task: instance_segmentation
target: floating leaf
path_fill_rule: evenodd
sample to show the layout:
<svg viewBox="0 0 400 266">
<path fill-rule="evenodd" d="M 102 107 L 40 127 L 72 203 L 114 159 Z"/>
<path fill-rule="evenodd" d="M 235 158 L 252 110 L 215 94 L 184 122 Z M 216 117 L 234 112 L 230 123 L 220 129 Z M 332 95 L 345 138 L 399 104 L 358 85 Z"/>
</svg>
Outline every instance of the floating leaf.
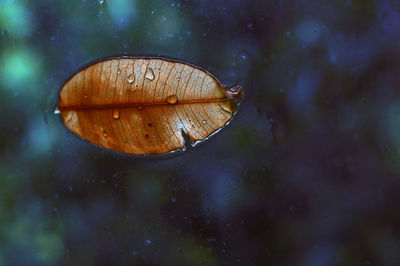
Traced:
<svg viewBox="0 0 400 266">
<path fill-rule="evenodd" d="M 60 114 L 68 128 L 81 137 L 93 143 L 109 149 L 132 154 L 160 154 L 183 149 L 185 145 L 185 139 L 190 139 L 192 145 L 197 144 L 219 130 L 230 121 L 236 111 L 242 96 L 242 87 L 228 88 L 220 83 L 212 74 L 200 68 L 187 63 L 163 58 L 123 57 L 107 59 L 89 66 L 72 76 L 61 89 L 59 99 L 59 105 L 56 110 Z"/>
</svg>

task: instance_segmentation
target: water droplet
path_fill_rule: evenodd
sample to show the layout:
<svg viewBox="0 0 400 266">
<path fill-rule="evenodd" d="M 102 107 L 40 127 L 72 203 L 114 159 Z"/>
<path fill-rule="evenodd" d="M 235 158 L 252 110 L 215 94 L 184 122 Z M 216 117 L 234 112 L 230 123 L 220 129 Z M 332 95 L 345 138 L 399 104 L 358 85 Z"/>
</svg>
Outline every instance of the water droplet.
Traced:
<svg viewBox="0 0 400 266">
<path fill-rule="evenodd" d="M 222 110 L 231 114 L 233 112 L 231 110 L 227 105 L 223 104 L 219 104 L 219 106 Z"/>
<path fill-rule="evenodd" d="M 143 106 L 137 106 L 138 111 L 139 110 L 143 110 Z"/>
<path fill-rule="evenodd" d="M 167 100 L 168 104 L 176 104 L 178 100 L 178 97 L 175 95 L 171 95 L 167 97 Z"/>
<path fill-rule="evenodd" d="M 101 6 L 104 2 L 104 0 L 100 0 L 98 1 Z"/>
<path fill-rule="evenodd" d="M 120 74 L 121 72 L 121 70 L 119 68 L 117 71 L 117 74 Z"/>
<path fill-rule="evenodd" d="M 58 107 L 56 107 L 54 111 L 55 116 L 56 115 L 59 115 L 60 113 L 60 111 Z"/>
<path fill-rule="evenodd" d="M 114 109 L 113 112 L 113 118 L 117 120 L 118 119 L 120 118 L 120 109 L 116 108 L 118 109 Z"/>
<path fill-rule="evenodd" d="M 109 135 L 105 132 L 103 132 L 103 136 L 106 137 Z"/>
<path fill-rule="evenodd" d="M 131 74 L 127 76 L 127 80 L 129 84 L 131 84 L 135 81 L 135 77 L 134 74 Z"/>
<path fill-rule="evenodd" d="M 202 123 L 203 124 L 205 125 L 206 123 L 207 125 L 207 121 L 205 120 L 203 120 Z"/>
<path fill-rule="evenodd" d="M 88 95 L 84 95 L 84 98 L 87 99 L 88 99 Z"/>
<path fill-rule="evenodd" d="M 65 118 L 65 122 L 69 122 L 68 123 L 72 120 L 73 116 L 73 112 L 67 112 L 67 114 Z"/>
<path fill-rule="evenodd" d="M 154 80 L 155 76 L 154 75 L 154 71 L 150 68 L 149 67 L 145 75 L 145 78 L 150 80 Z"/>
</svg>

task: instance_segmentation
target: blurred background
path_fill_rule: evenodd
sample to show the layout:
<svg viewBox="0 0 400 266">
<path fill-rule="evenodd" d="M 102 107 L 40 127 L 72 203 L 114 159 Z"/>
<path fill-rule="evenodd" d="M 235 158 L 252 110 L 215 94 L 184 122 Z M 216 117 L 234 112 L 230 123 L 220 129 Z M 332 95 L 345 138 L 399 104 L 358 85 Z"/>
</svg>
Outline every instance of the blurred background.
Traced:
<svg viewBox="0 0 400 266">
<path fill-rule="evenodd" d="M 125 0 L 0 0 L 0 265 L 347 265 L 400 265 L 400 61 L 400 2 L 396 0 L 257 0 L 205 0 L 197 1 Z M 80 139 L 64 127 L 60 117 L 53 114 L 61 86 L 78 69 L 100 58 L 115 55 L 161 55 L 184 60 L 207 69 L 227 85 L 243 85 L 246 96 L 231 124 L 209 140 L 183 154 L 161 158 L 131 156 L 103 149 Z"/>
</svg>

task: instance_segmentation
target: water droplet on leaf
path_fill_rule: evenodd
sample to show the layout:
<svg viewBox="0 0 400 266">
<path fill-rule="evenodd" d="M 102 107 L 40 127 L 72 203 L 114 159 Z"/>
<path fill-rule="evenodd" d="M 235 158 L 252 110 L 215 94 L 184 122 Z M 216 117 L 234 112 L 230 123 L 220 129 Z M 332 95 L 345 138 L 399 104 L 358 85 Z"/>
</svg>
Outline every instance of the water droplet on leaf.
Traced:
<svg viewBox="0 0 400 266">
<path fill-rule="evenodd" d="M 224 111 L 229 113 L 233 113 L 232 112 L 229 108 L 229 107 L 224 104 L 219 104 L 219 107 Z"/>
<path fill-rule="evenodd" d="M 54 109 L 54 114 L 57 115 L 61 114 L 60 113 L 60 111 L 58 107 L 56 107 L 55 111 Z"/>
<path fill-rule="evenodd" d="M 73 112 L 68 112 L 65 118 L 66 123 L 67 122 L 70 122 L 72 120 L 73 116 Z"/>
<path fill-rule="evenodd" d="M 207 121 L 205 120 L 203 120 L 202 123 L 203 124 L 205 125 L 206 123 L 207 125 Z"/>
<path fill-rule="evenodd" d="M 149 67 L 145 75 L 145 78 L 150 80 L 154 80 L 155 76 L 154 75 L 154 71 L 150 68 Z"/>
<path fill-rule="evenodd" d="M 113 112 L 113 118 L 115 119 L 119 119 L 120 117 L 120 109 L 114 109 Z"/>
<path fill-rule="evenodd" d="M 135 77 L 134 74 L 130 74 L 129 76 L 128 74 L 127 80 L 129 84 L 131 84 L 135 81 Z"/>
<path fill-rule="evenodd" d="M 167 102 L 170 104 L 176 104 L 178 100 L 178 97 L 175 95 L 171 95 L 167 97 Z"/>
</svg>

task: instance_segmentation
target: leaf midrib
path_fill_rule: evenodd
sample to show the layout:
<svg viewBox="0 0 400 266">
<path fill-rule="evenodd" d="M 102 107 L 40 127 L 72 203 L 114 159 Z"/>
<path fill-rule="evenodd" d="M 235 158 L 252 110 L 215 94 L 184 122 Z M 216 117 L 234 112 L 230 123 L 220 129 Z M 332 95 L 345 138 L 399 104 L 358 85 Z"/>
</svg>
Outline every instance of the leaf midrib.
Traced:
<svg viewBox="0 0 400 266">
<path fill-rule="evenodd" d="M 179 101 L 175 104 L 171 104 L 166 101 L 164 102 L 145 102 L 141 103 L 137 102 L 133 103 L 122 103 L 100 104 L 90 104 L 80 105 L 60 106 L 57 109 L 61 111 L 76 110 L 87 110 L 98 109 L 121 108 L 144 107 L 158 106 L 163 105 L 168 105 L 172 106 L 190 104 L 208 103 L 227 102 L 232 101 L 232 99 L 226 98 L 222 98 L 218 99 L 214 99 L 196 100 L 191 100 Z"/>
</svg>

